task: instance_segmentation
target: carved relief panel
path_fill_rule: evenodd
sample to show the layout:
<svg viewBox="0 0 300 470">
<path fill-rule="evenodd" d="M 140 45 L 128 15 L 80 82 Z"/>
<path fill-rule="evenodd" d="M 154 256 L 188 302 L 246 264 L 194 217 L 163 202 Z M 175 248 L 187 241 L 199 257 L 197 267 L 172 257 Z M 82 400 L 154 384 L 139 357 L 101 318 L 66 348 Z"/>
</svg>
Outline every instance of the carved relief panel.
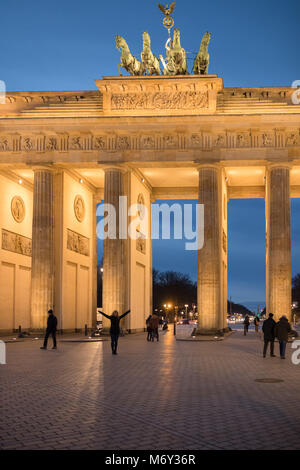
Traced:
<svg viewBox="0 0 300 470">
<path fill-rule="evenodd" d="M 85 204 L 83 199 L 82 196 L 78 195 L 75 197 L 74 204 L 74 212 L 76 217 L 79 222 L 83 222 L 83 221 L 85 217 Z"/>
<path fill-rule="evenodd" d="M 146 235 L 142 233 L 140 226 L 138 226 L 137 229 L 138 234 L 136 235 L 140 238 L 137 238 L 136 243 L 136 250 L 143 254 L 146 254 Z M 137 204 L 140 205 L 138 213 L 138 216 L 142 219 L 146 216 L 145 211 L 145 203 L 144 196 L 140 193 L 137 200 Z"/>
<path fill-rule="evenodd" d="M 31 239 L 23 236 L 19 234 L 8 231 L 9 230 L 2 229 L 2 249 L 19 254 L 27 256 L 32 256 L 32 243 Z"/>
<path fill-rule="evenodd" d="M 71 250 L 72 251 L 85 256 L 89 256 L 89 240 L 88 238 L 69 229 L 67 229 L 67 249 Z"/>
<path fill-rule="evenodd" d="M 24 202 L 22 198 L 18 196 L 14 196 L 11 202 L 11 212 L 13 217 L 16 222 L 20 223 L 24 220 L 25 216 L 25 206 Z"/>
</svg>

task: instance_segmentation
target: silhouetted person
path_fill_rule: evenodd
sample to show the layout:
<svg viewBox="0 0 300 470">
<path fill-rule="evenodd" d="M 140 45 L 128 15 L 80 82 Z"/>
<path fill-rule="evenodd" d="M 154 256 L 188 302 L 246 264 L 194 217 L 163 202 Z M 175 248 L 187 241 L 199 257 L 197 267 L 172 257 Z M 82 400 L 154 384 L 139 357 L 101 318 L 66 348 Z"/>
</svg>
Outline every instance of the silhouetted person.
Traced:
<svg viewBox="0 0 300 470">
<path fill-rule="evenodd" d="M 159 318 L 157 314 L 155 312 L 151 317 L 150 321 L 150 325 L 152 330 L 152 341 L 154 341 L 154 336 L 156 336 L 158 342 L 159 340 L 159 335 L 158 331 L 159 323 Z"/>
<path fill-rule="evenodd" d="M 56 341 L 57 319 L 55 315 L 54 316 L 53 310 L 49 310 L 48 312 L 48 316 L 46 332 L 44 340 L 44 345 L 39 349 L 43 349 L 46 350 L 47 348 L 47 344 L 49 336 L 52 335 L 53 342 L 53 346 L 52 349 L 56 349 L 57 348 Z"/>
<path fill-rule="evenodd" d="M 264 335 L 264 343 L 263 356 L 265 359 L 267 351 L 269 343 L 270 343 L 270 353 L 271 357 L 275 357 L 274 352 L 275 331 L 276 323 L 273 318 L 274 315 L 271 312 L 268 319 L 263 322 L 262 330 Z"/>
<path fill-rule="evenodd" d="M 130 309 L 126 312 L 119 316 L 118 311 L 114 310 L 111 316 L 108 315 L 103 312 L 99 312 L 111 321 L 110 334 L 111 338 L 111 342 L 112 354 L 116 355 L 117 353 L 118 341 L 120 333 L 120 320 L 130 313 Z"/>
<path fill-rule="evenodd" d="M 150 324 L 150 321 L 152 317 L 151 313 L 146 320 L 147 334 L 147 341 L 151 341 L 152 337 L 152 328 Z"/>
<path fill-rule="evenodd" d="M 257 314 L 254 319 L 255 331 L 258 332 L 259 330 L 259 326 L 260 320 Z"/>
<path fill-rule="evenodd" d="M 286 343 L 287 345 L 288 340 L 288 336 L 291 331 L 291 327 L 286 316 L 284 314 L 280 319 L 275 328 L 275 336 L 279 339 L 280 355 L 281 359 L 285 359 Z"/>
<path fill-rule="evenodd" d="M 245 337 L 248 332 L 249 327 L 250 323 L 249 315 L 247 314 L 245 315 L 244 324 L 244 333 Z"/>
</svg>

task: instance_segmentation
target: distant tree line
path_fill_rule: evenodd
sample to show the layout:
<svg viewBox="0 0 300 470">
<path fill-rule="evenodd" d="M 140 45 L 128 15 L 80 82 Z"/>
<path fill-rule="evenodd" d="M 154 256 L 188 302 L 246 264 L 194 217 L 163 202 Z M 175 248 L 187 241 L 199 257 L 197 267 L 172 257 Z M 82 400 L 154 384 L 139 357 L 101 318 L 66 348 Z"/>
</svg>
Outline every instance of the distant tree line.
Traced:
<svg viewBox="0 0 300 470">
<path fill-rule="evenodd" d="M 179 310 L 184 310 L 185 303 L 191 308 L 193 304 L 197 305 L 197 283 L 192 281 L 188 275 L 172 271 L 162 272 L 153 269 L 153 306 L 157 309 L 161 309 L 163 305 L 171 303 L 173 308 L 177 305 Z M 251 314 L 250 310 L 244 306 L 236 303 L 228 301 L 228 313 L 232 312 L 244 315 Z"/>
<path fill-rule="evenodd" d="M 172 271 L 160 272 L 154 269 L 153 272 L 153 306 L 155 309 L 159 309 L 165 304 L 172 304 L 172 307 L 178 306 L 179 309 L 184 309 L 184 305 L 188 304 L 191 308 L 192 304 L 197 304 L 197 284 L 192 281 L 188 275 Z"/>
<path fill-rule="evenodd" d="M 177 306 L 179 311 L 185 310 L 186 303 L 191 309 L 193 305 L 197 305 L 197 283 L 192 281 L 188 275 L 172 271 L 160 272 L 157 270 L 153 269 L 153 308 L 160 310 L 166 304 L 171 304 L 173 309 Z M 101 271 L 101 265 L 98 265 L 97 270 L 97 283 L 98 287 L 97 294 L 97 303 L 98 307 L 102 307 L 102 282 L 103 274 Z M 236 313 L 244 315 L 252 313 L 245 306 L 231 302 L 228 301 L 228 312 Z M 299 300 L 300 302 L 300 273 L 299 276 Z"/>
<path fill-rule="evenodd" d="M 251 315 L 252 313 L 248 308 L 241 304 L 237 304 L 233 302 L 228 301 L 227 304 L 227 310 L 230 315 L 230 313 L 235 314 L 240 314 L 244 316 L 247 315 L 245 314 Z"/>
<path fill-rule="evenodd" d="M 298 302 L 300 306 L 300 273 L 298 273 L 292 280 L 292 301 L 294 302 Z"/>
</svg>

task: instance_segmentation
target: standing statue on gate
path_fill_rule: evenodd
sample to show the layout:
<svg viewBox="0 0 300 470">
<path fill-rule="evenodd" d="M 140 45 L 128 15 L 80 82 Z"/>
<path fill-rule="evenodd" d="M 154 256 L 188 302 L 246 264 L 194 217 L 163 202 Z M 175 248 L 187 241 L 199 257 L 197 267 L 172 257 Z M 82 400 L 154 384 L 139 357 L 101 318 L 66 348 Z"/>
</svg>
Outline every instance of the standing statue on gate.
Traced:
<svg viewBox="0 0 300 470">
<path fill-rule="evenodd" d="M 144 64 L 145 72 L 149 74 L 148 75 L 152 76 L 153 75 L 160 75 L 161 73 L 160 67 L 159 60 L 152 52 L 151 47 L 151 43 L 150 36 L 147 32 L 143 32 L 143 50 L 141 54 L 142 63 Z"/>
<path fill-rule="evenodd" d="M 119 75 L 122 76 L 121 71 L 121 67 L 130 73 L 130 75 L 137 76 L 141 76 L 145 74 L 145 67 L 143 63 L 138 60 L 132 55 L 128 46 L 125 39 L 120 36 L 116 36 L 116 45 L 117 49 L 122 51 L 120 63 L 118 67 L 119 69 Z"/>
<path fill-rule="evenodd" d="M 206 32 L 202 39 L 200 49 L 198 53 L 194 62 L 194 66 L 193 71 L 195 75 L 204 75 L 208 74 L 209 63 L 209 59 L 210 57 L 208 51 L 208 46 L 210 41 L 211 35 L 211 33 L 207 32 Z"/>
<path fill-rule="evenodd" d="M 178 28 L 174 30 L 174 35 L 173 40 L 172 47 L 168 46 L 169 40 L 166 45 L 167 50 L 166 57 L 166 63 L 161 55 L 160 58 L 164 66 L 164 75 L 172 76 L 179 75 L 184 75 L 188 74 L 187 67 L 187 62 L 186 53 L 185 49 L 181 47 L 180 36 L 180 31 Z"/>
</svg>

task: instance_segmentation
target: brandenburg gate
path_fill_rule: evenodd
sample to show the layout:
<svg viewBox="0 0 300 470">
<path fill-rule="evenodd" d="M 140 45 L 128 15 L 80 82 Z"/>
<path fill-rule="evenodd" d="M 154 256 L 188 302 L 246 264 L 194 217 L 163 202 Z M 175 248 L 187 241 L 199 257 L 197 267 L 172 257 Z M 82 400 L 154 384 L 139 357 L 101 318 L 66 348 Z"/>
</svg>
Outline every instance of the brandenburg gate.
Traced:
<svg viewBox="0 0 300 470">
<path fill-rule="evenodd" d="M 118 208 L 120 197 L 127 196 L 128 204 L 143 203 L 147 208 L 150 219 L 152 202 L 161 199 L 197 199 L 204 207 L 204 245 L 198 252 L 198 295 L 199 331 L 204 333 L 224 329 L 227 325 L 227 202 L 234 198 L 264 198 L 266 203 L 266 246 L 267 312 L 273 312 L 277 319 L 281 314 L 291 315 L 291 276 L 290 197 L 300 197 L 300 106 L 293 104 L 294 87 L 224 88 L 223 79 L 195 66 L 193 75 L 188 75 L 183 61 L 177 71 L 169 65 L 178 63 L 170 55 L 180 44 L 179 32 L 175 29 L 173 47 L 168 49 L 169 59 L 162 76 L 158 74 L 156 61 L 147 75 L 136 68 L 130 76 L 106 77 L 96 81 L 96 91 L 52 92 L 6 92 L 5 104 L 0 104 L 0 186 L 1 192 L 0 233 L 0 331 L 11 331 L 18 328 L 38 330 L 45 327 L 47 309 L 54 308 L 57 315 L 59 329 L 67 331 L 95 325 L 97 302 L 97 258 L 96 207 L 102 200 Z M 145 238 L 136 240 L 127 237 L 107 238 L 103 246 L 103 307 L 105 312 L 132 310 L 125 326 L 131 332 L 144 329 L 145 321 L 152 309 L 152 245 L 150 230 Z M 117 46 L 126 51 L 122 38 L 117 36 Z M 122 55 L 121 67 L 129 69 Z M 121 216 L 117 211 L 117 228 Z"/>
<path fill-rule="evenodd" d="M 11 330 L 19 327 L 38 329 L 44 327 L 47 309 L 54 306 L 59 318 L 60 328 L 64 330 L 80 329 L 93 324 L 96 310 L 96 203 L 103 201 L 118 205 L 119 196 L 127 195 L 129 205 L 141 199 L 150 211 L 151 203 L 158 199 L 198 199 L 204 206 L 204 245 L 198 254 L 198 309 L 202 330 L 225 328 L 227 309 L 227 201 L 232 198 L 266 198 L 267 310 L 279 315 L 290 313 L 291 291 L 290 197 L 300 197 L 300 107 L 291 103 L 293 88 L 224 88 L 221 77 L 207 75 L 202 76 L 150 77 L 106 77 L 96 82 L 99 91 L 7 93 L 6 103 L 1 105 L 0 150 L 1 224 L 0 330 Z M 104 240 L 104 256 L 103 291 L 105 311 L 131 309 L 127 327 L 132 331 L 144 328 L 146 318 L 151 310 L 152 261 L 151 236 L 144 240 Z"/>
</svg>

